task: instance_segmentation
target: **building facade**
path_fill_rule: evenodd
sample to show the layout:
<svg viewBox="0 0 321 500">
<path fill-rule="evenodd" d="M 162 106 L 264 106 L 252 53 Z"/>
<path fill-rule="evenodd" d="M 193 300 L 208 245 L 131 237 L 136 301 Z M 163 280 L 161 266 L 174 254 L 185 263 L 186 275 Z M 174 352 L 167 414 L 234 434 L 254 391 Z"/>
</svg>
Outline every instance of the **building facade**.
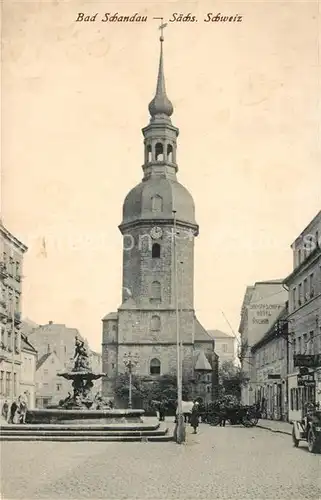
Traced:
<svg viewBox="0 0 321 500">
<path fill-rule="evenodd" d="M 59 370 L 67 370 L 72 368 L 74 363 L 75 341 L 76 336 L 84 342 L 88 353 L 91 366 L 94 372 L 102 372 L 102 358 L 101 354 L 91 350 L 86 339 L 84 339 L 76 328 L 70 328 L 63 324 L 55 323 L 49 320 L 48 324 L 38 326 L 29 330 L 29 338 L 38 352 L 38 364 L 42 365 L 43 361 L 50 352 L 56 354 L 51 359 L 59 358 Z M 46 373 L 46 385 L 41 385 L 40 377 L 43 370 L 47 370 L 47 367 L 40 370 L 38 365 L 37 371 L 37 386 L 36 399 L 40 405 L 44 399 L 46 405 L 50 400 L 50 404 L 55 404 L 57 400 L 63 399 L 71 389 L 71 382 L 65 384 L 61 378 L 52 382 L 48 381 L 53 372 Z M 94 382 L 93 392 L 101 392 L 102 387 L 101 379 Z M 51 395 L 49 390 L 55 390 Z M 39 393 L 39 387 L 41 387 L 41 391 Z"/>
<path fill-rule="evenodd" d="M 117 376 L 125 371 L 124 359 L 126 354 L 134 350 L 140 361 L 134 370 L 140 375 L 156 376 L 175 372 L 177 356 L 177 329 L 179 329 L 182 344 L 183 374 L 195 380 L 194 367 L 201 350 L 211 361 L 214 348 L 214 342 L 196 318 L 194 307 L 194 241 L 198 233 L 198 226 L 196 222 L 194 202 L 191 195 L 183 185 L 178 182 L 177 145 L 178 130 L 171 122 L 173 107 L 166 94 L 163 66 L 163 40 L 162 38 L 156 93 L 149 106 L 150 122 L 143 130 L 144 148 L 143 180 L 128 193 L 123 204 L 123 218 L 119 228 L 123 237 L 123 252 L 122 303 L 116 312 L 107 314 L 103 319 L 103 337 L 102 341 L 103 371 L 108 375 L 103 380 L 103 394 L 107 397 L 113 397 Z"/>
<path fill-rule="evenodd" d="M 83 339 L 76 328 L 70 328 L 63 324 L 55 323 L 49 320 L 48 324 L 41 325 L 37 328 L 32 329 L 29 334 L 29 338 L 37 350 L 39 359 L 49 352 L 55 351 L 64 367 L 67 368 L 72 365 L 72 361 L 74 356 L 75 344 L 75 337 L 77 336 L 83 340 Z"/>
<path fill-rule="evenodd" d="M 21 372 L 21 367 L 23 359 L 21 333 L 20 329 L 21 323 L 21 302 L 23 257 L 28 248 L 6 229 L 0 221 L 0 327 L 1 331 L 0 350 L 0 386 L 1 398 L 10 401 L 19 396 L 21 392 L 20 386 Z"/>
<path fill-rule="evenodd" d="M 286 305 L 270 328 L 260 341 L 254 344 L 251 348 L 251 356 L 252 364 L 251 377 L 249 383 L 249 390 L 253 395 L 253 401 L 260 404 L 263 418 L 286 421 L 288 416 L 288 397 L 287 382 L 289 355 L 287 319 L 288 313 L 288 307 Z"/>
<path fill-rule="evenodd" d="M 36 350 L 25 335 L 21 333 L 21 364 L 20 387 L 20 393 L 23 393 L 29 409 L 35 408 L 36 404 L 36 366 L 38 354 Z"/>
<path fill-rule="evenodd" d="M 293 252 L 293 272 L 284 280 L 289 289 L 289 335 L 290 355 L 288 384 L 290 408 L 289 409 L 289 420 L 300 419 L 307 402 L 321 402 L 321 210 L 316 216 L 295 240 L 291 247 Z M 306 372 L 307 377 L 302 374 Z"/>
<path fill-rule="evenodd" d="M 215 345 L 215 353 L 218 355 L 221 366 L 225 362 L 230 362 L 236 365 L 237 357 L 236 359 L 237 353 L 237 339 L 233 336 L 219 330 L 208 330 L 209 335 L 214 339 Z"/>
<path fill-rule="evenodd" d="M 241 343 L 239 351 L 239 356 L 243 372 L 249 383 L 243 386 L 241 396 L 243 404 L 255 404 L 255 394 L 256 374 L 254 368 L 254 363 L 252 357 L 252 347 L 260 341 L 269 331 L 273 326 L 278 317 L 284 308 L 288 298 L 288 292 L 283 284 L 283 280 L 273 280 L 269 281 L 256 282 L 253 286 L 247 287 L 243 301 L 241 313 L 241 320 L 239 328 L 239 332 L 241 337 Z"/>
<path fill-rule="evenodd" d="M 64 371 L 64 365 L 54 351 L 48 351 L 47 353 L 42 355 L 37 362 L 36 369 L 36 408 L 45 408 L 51 405 L 58 405 L 60 400 L 65 399 L 72 390 L 71 382 L 66 380 L 62 377 L 58 377 L 58 373 Z"/>
</svg>

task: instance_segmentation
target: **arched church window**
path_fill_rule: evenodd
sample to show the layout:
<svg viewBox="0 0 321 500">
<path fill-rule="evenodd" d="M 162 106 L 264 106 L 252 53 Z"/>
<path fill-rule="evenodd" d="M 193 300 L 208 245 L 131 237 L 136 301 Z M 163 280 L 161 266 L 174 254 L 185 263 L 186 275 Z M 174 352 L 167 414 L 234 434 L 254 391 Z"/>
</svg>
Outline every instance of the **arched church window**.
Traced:
<svg viewBox="0 0 321 500">
<path fill-rule="evenodd" d="M 150 361 L 150 374 L 153 375 L 159 375 L 161 372 L 161 364 L 159 360 L 160 359 L 154 358 Z"/>
<path fill-rule="evenodd" d="M 169 162 L 173 162 L 173 149 L 172 145 L 169 144 L 167 147 L 167 159 Z"/>
<path fill-rule="evenodd" d="M 150 301 L 154 303 L 158 303 L 161 302 L 161 285 L 158 281 L 154 281 L 151 285 L 151 297 Z"/>
<path fill-rule="evenodd" d="M 153 315 L 151 319 L 151 330 L 154 331 L 159 331 L 161 326 L 161 321 L 159 316 L 155 315 Z"/>
<path fill-rule="evenodd" d="M 152 258 L 160 258 L 160 251 L 161 249 L 160 244 L 156 243 L 155 242 L 152 246 Z"/>
<path fill-rule="evenodd" d="M 163 198 L 158 195 L 156 195 L 152 197 L 152 211 L 155 212 L 161 212 L 163 209 Z"/>
<path fill-rule="evenodd" d="M 155 147 L 155 151 L 156 161 L 162 161 L 164 160 L 164 156 L 163 145 L 161 143 L 157 143 Z"/>
<path fill-rule="evenodd" d="M 152 149 L 151 145 L 148 145 L 147 148 L 147 156 L 146 160 L 147 158 L 147 162 L 151 162 L 152 160 Z"/>
</svg>

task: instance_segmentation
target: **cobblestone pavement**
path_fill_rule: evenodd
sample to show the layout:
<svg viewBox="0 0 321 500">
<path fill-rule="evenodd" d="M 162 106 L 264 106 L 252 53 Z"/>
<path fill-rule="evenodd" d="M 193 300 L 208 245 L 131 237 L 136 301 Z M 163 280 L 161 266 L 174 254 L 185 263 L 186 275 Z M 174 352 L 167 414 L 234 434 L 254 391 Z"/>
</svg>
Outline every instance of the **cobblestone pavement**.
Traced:
<svg viewBox="0 0 321 500">
<path fill-rule="evenodd" d="M 201 424 L 198 435 L 192 435 L 189 426 L 187 443 L 181 446 L 174 443 L 109 443 L 1 442 L 1 486 L 3 499 L 122 499 L 239 499 L 272 499 L 321 499 L 321 456 L 308 453 L 303 444 L 297 449 L 293 448 L 290 436 L 271 432 L 265 429 L 228 426 L 221 428 Z"/>
</svg>

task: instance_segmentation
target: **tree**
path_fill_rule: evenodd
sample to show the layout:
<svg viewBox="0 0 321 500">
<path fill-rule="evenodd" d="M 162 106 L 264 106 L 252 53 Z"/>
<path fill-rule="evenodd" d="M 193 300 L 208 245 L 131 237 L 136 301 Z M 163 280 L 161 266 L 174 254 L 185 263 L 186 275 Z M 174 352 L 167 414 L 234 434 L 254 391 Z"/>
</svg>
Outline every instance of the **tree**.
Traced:
<svg viewBox="0 0 321 500">
<path fill-rule="evenodd" d="M 153 401 L 161 401 L 165 403 L 174 402 L 177 400 L 177 380 L 175 374 L 166 374 L 154 378 L 136 375 L 132 375 L 132 394 L 133 400 L 138 400 L 145 406 L 150 406 Z M 124 401 L 128 401 L 129 393 L 129 379 L 128 374 L 122 374 L 117 377 L 115 388 L 115 392 L 118 397 Z M 189 387 L 188 380 L 184 379 L 182 391 L 183 399 L 188 399 L 189 395 Z"/>
<path fill-rule="evenodd" d="M 240 398 L 241 392 L 241 388 L 246 382 L 246 378 L 243 371 L 240 367 L 236 366 L 230 361 L 226 361 L 222 363 L 219 369 L 219 374 L 220 384 L 224 390 L 225 393 L 233 395 Z"/>
</svg>

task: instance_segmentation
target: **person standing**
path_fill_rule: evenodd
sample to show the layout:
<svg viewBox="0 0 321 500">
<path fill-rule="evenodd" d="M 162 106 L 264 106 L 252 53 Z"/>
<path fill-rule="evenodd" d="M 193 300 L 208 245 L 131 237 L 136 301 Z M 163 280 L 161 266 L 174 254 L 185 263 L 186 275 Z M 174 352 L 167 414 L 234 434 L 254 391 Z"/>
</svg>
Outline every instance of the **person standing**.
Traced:
<svg viewBox="0 0 321 500">
<path fill-rule="evenodd" d="M 7 422 L 8 417 L 9 407 L 7 400 L 5 400 L 2 407 L 2 415 Z"/>
<path fill-rule="evenodd" d="M 190 419 L 190 423 L 194 430 L 193 433 L 195 434 L 197 433 L 197 429 L 199 425 L 199 416 L 200 418 L 199 403 L 196 401 L 195 401 L 192 409 Z"/>
<path fill-rule="evenodd" d="M 18 408 L 18 406 L 15 400 L 14 400 L 11 405 L 10 410 L 9 418 L 8 423 L 12 423 L 10 424 L 17 423 L 15 422 L 15 418 Z"/>
<path fill-rule="evenodd" d="M 26 419 L 27 407 L 26 401 L 24 397 L 25 396 L 19 396 L 18 400 L 19 418 L 19 423 L 24 424 Z"/>
</svg>

